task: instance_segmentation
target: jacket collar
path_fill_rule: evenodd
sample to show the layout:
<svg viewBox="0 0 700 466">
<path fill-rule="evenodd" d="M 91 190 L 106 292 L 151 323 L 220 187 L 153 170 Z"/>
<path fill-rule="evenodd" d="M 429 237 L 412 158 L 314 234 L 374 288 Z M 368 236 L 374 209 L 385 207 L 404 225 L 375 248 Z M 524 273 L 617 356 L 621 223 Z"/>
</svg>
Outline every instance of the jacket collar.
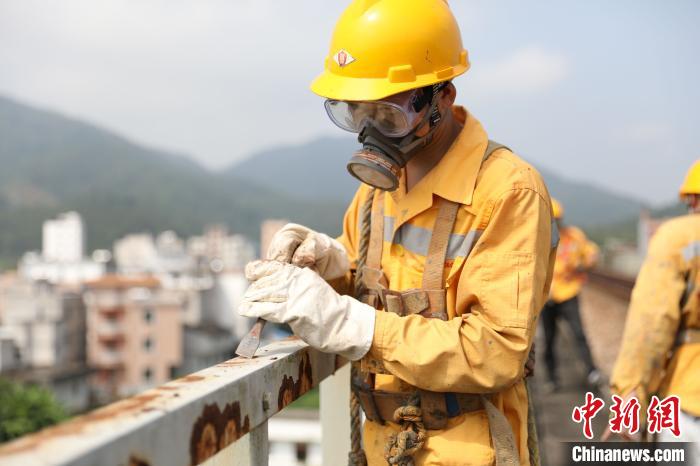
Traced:
<svg viewBox="0 0 700 466">
<path fill-rule="evenodd" d="M 435 194 L 451 201 L 466 205 L 471 205 L 477 177 L 488 142 L 488 137 L 480 122 L 474 117 L 468 114 L 465 108 L 461 106 L 453 106 L 453 116 L 464 126 L 453 143 L 438 164 L 416 184 L 408 194 L 405 190 L 405 169 L 402 173 L 399 188 L 393 193 L 399 198 L 423 198 L 429 195 Z"/>
<path fill-rule="evenodd" d="M 480 122 L 466 111 L 465 107 L 455 106 L 452 113 L 458 121 L 463 124 L 463 128 L 448 151 L 439 163 L 425 178 L 426 184 L 430 185 L 433 193 L 445 199 L 465 205 L 471 205 L 477 178 L 485 151 L 488 144 L 488 137 Z"/>
<path fill-rule="evenodd" d="M 397 207 L 397 216 L 394 228 L 395 232 L 405 221 L 421 212 L 430 208 L 433 204 L 433 194 L 466 206 L 471 205 L 477 178 L 485 150 L 488 144 L 488 136 L 478 120 L 467 113 L 466 108 L 459 106 L 453 106 L 453 115 L 464 126 L 453 143 L 438 164 L 415 185 L 410 191 L 406 193 L 405 178 L 405 168 L 402 172 L 398 189 L 390 194 Z"/>
</svg>

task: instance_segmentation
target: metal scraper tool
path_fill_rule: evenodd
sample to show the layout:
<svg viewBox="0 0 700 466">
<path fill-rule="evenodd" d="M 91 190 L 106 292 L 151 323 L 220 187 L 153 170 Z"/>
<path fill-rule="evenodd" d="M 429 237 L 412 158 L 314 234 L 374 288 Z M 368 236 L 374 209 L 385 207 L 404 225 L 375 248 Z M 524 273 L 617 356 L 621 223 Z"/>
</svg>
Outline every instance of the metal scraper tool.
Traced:
<svg viewBox="0 0 700 466">
<path fill-rule="evenodd" d="M 240 342 L 235 352 L 239 356 L 250 359 L 253 358 L 260 344 L 260 336 L 267 321 L 259 317 L 249 332 Z M 313 264 L 308 267 L 315 271 L 317 271 Z"/>
<path fill-rule="evenodd" d="M 245 337 L 241 341 L 235 351 L 237 355 L 248 359 L 253 358 L 259 346 L 261 333 L 267 321 L 262 318 L 258 318 L 254 325 Z"/>
</svg>

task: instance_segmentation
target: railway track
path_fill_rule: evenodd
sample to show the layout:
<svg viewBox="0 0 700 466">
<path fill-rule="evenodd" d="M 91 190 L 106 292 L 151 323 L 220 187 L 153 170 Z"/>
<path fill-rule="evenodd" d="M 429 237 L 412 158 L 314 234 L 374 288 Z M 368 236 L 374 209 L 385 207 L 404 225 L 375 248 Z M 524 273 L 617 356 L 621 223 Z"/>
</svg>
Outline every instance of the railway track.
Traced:
<svg viewBox="0 0 700 466">
<path fill-rule="evenodd" d="M 634 283 L 634 279 L 604 270 L 597 270 L 589 273 L 589 279 L 580 296 L 581 318 L 595 364 L 604 376 L 597 388 L 587 384 L 585 370 L 574 347 L 574 340 L 569 328 L 561 323 L 557 344 L 559 361 L 559 370 L 562 386 L 559 391 L 552 393 L 546 391 L 544 363 L 542 359 L 544 348 L 543 334 L 538 328 L 538 362 L 533 385 L 538 429 L 540 433 L 540 451 L 543 466 L 557 466 L 561 464 L 568 464 L 568 451 L 565 442 L 583 440 L 580 426 L 571 421 L 571 414 L 573 407 L 583 402 L 586 391 L 596 391 L 599 396 L 609 401 L 608 380 L 618 352 L 624 326 L 628 303 Z M 594 431 L 600 436 L 606 424 L 606 416 L 599 416 L 594 421 Z"/>
<path fill-rule="evenodd" d="M 635 279 L 632 277 L 620 275 L 621 274 L 600 269 L 597 269 L 589 272 L 589 285 L 600 288 L 620 299 L 629 300 L 634 286 Z"/>
</svg>

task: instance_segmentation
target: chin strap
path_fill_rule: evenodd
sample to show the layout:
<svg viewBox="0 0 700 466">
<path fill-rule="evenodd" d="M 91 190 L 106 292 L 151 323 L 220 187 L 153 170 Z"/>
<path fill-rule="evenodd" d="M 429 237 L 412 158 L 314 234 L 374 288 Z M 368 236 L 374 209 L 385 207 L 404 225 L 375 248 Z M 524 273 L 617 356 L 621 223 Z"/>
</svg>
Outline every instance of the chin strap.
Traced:
<svg viewBox="0 0 700 466">
<path fill-rule="evenodd" d="M 426 146 L 431 143 L 438 124 L 442 118 L 437 104 L 440 92 L 447 85 L 447 81 L 432 85 L 432 96 L 430 102 L 430 106 L 419 124 L 413 132 L 406 136 L 396 145 L 397 149 L 401 152 L 405 161 L 409 160 L 410 156 L 413 152 Z M 429 132 L 425 136 L 419 137 L 415 137 L 415 132 L 426 124 L 427 122 L 430 128 Z"/>
</svg>

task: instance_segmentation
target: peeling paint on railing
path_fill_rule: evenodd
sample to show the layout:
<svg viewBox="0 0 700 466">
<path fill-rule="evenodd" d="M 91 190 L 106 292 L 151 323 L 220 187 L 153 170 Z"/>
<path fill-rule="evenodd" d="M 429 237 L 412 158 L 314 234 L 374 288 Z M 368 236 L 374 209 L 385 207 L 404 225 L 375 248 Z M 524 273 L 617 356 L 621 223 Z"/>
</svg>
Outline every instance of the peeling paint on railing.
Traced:
<svg viewBox="0 0 700 466">
<path fill-rule="evenodd" d="M 110 405 L 64 423 L 22 438 L 0 447 L 0 463 L 4 466 L 34 466 L 57 465 L 85 466 L 101 465 L 146 466 L 194 466 L 202 463 L 249 432 L 265 424 L 268 419 L 335 371 L 337 367 L 336 356 L 311 349 L 298 339 L 293 338 L 272 343 L 259 351 L 254 359 L 235 358 L 135 396 Z"/>
</svg>

